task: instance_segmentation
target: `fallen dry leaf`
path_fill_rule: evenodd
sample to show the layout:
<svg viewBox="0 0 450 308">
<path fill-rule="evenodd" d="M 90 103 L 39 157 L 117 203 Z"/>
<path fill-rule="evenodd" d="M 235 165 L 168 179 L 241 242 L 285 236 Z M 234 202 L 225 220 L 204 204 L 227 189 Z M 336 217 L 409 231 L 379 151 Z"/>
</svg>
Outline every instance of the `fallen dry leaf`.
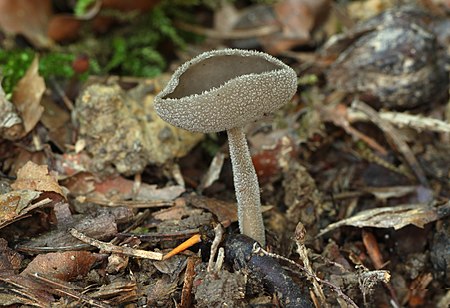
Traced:
<svg viewBox="0 0 450 308">
<path fill-rule="evenodd" d="M 79 37 L 79 31 L 82 26 L 82 20 L 78 19 L 74 16 L 70 15 L 62 14 L 60 15 L 54 15 L 51 19 L 48 24 L 48 30 L 47 35 L 53 40 L 57 42 L 68 41 L 72 41 Z"/>
<path fill-rule="evenodd" d="M 195 195 L 188 195 L 184 197 L 188 203 L 194 207 L 204 209 L 209 211 L 215 215 L 220 222 L 228 221 L 233 222 L 237 222 L 237 208 L 236 203 L 223 201 L 221 200 Z"/>
<path fill-rule="evenodd" d="M 434 207 L 427 204 L 411 204 L 388 207 L 378 208 L 362 211 L 353 216 L 329 225 L 318 234 L 319 237 L 330 231 L 342 226 L 366 227 L 385 228 L 393 228 L 397 230 L 411 224 L 421 228 L 426 224 L 450 215 L 450 201 L 442 205 Z"/>
<path fill-rule="evenodd" d="M 31 161 L 28 161 L 23 167 L 18 170 L 17 174 L 17 178 L 15 182 L 11 186 L 13 189 L 20 190 L 26 189 L 47 192 L 55 192 L 60 195 L 65 197 L 65 193 L 59 185 L 57 181 L 55 176 L 49 174 L 48 170 L 47 165 L 38 165 Z"/>
<path fill-rule="evenodd" d="M 32 239 L 26 242 L 22 242 L 18 247 L 18 251 L 24 251 L 33 253 L 37 253 L 53 251 L 59 251 L 63 246 L 65 250 L 78 249 L 82 242 L 72 236 L 68 233 L 67 229 L 73 227 L 90 237 L 103 240 L 109 240 L 117 234 L 117 219 L 113 214 L 109 213 L 105 210 L 99 210 L 88 215 L 75 215 L 72 222 L 69 222 L 62 226 L 58 226 L 58 229 L 33 237 Z"/>
<path fill-rule="evenodd" d="M 110 283 L 103 285 L 97 290 L 91 293 L 87 294 L 92 298 L 108 299 L 108 300 L 116 305 L 123 304 L 135 301 L 138 297 L 138 289 L 135 281 L 130 281 L 122 278 L 118 278 Z"/>
<path fill-rule="evenodd" d="M 83 277 L 87 274 L 91 267 L 97 259 L 91 252 L 85 251 L 69 251 L 67 252 L 62 252 L 43 254 L 36 256 L 21 273 L 22 276 L 29 274 L 32 275 L 36 273 L 42 274 L 46 276 L 59 279 L 65 281 L 73 280 L 79 276 Z"/>
<path fill-rule="evenodd" d="M 44 95 L 41 104 L 43 106 L 44 110 L 40 120 L 43 125 L 49 130 L 49 139 L 59 147 L 59 149 L 64 150 L 66 145 L 71 143 L 71 139 L 70 139 L 73 128 L 70 121 L 70 113 L 65 109 L 61 107 L 48 95 Z"/>
<path fill-rule="evenodd" d="M 33 201 L 40 197 L 41 193 L 33 190 L 21 190 L 17 191 L 12 191 L 8 193 L 0 195 L 0 229 L 18 219 L 36 207 L 36 205 L 32 205 L 32 201 Z M 39 204 L 41 205 L 47 204 L 43 202 Z M 49 199 L 47 203 L 51 201 Z"/>
<path fill-rule="evenodd" d="M 176 185 L 160 188 L 156 185 L 152 185 L 144 183 L 136 184 L 134 180 L 129 180 L 119 175 L 115 175 L 102 179 L 97 178 L 94 174 L 86 173 L 80 173 L 71 177 L 65 181 L 65 185 L 73 195 L 82 195 L 91 200 L 97 200 L 98 202 L 111 201 L 111 206 L 114 201 L 128 200 L 145 201 L 172 201 L 182 194 L 185 190 L 182 186 Z"/>
<path fill-rule="evenodd" d="M 152 216 L 156 219 L 159 220 L 163 221 L 170 220 L 180 220 L 184 217 L 187 217 L 191 215 L 199 214 L 200 212 L 197 210 L 188 207 L 183 205 L 184 206 L 175 206 L 170 208 L 164 209 L 154 212 Z"/>
<path fill-rule="evenodd" d="M 53 15 L 48 24 L 47 33 L 49 38 L 57 42 L 65 42 L 72 41 L 78 38 L 80 33 L 80 30 L 83 25 L 83 21 L 91 20 L 97 15 L 101 8 L 102 4 L 102 0 L 97 0 L 87 8 L 82 16 L 78 16 L 66 13 L 58 14 Z"/>
<path fill-rule="evenodd" d="M 331 1 L 327 0 L 287 0 L 277 2 L 274 6 L 274 10 L 278 23 L 280 23 L 282 29 L 282 33 L 259 38 L 266 51 L 272 54 L 276 54 L 289 49 L 294 46 L 308 43 L 311 39 L 311 32 L 327 18 L 330 8 Z"/>
<path fill-rule="evenodd" d="M 0 0 L 0 26 L 6 33 L 15 34 L 21 34 L 27 38 L 33 44 L 38 47 L 49 47 L 52 43 L 46 35 L 48 22 L 51 15 L 51 1 L 49 0 L 32 1 L 26 0 Z"/>
<path fill-rule="evenodd" d="M 19 275 L 13 275 L 9 272 L 0 271 L 0 281 L 7 285 L 0 290 L 0 303 L 3 305 L 13 305 L 22 304 L 27 306 L 44 307 L 48 307 L 48 304 L 54 301 L 53 296 L 47 292 L 43 286 L 30 278 Z"/>
<path fill-rule="evenodd" d="M 16 107 L 22 119 L 24 130 L 23 136 L 32 130 L 39 121 L 44 110 L 40 103 L 43 94 L 45 90 L 45 83 L 43 78 L 39 75 L 38 71 L 39 61 L 37 55 L 25 74 L 17 84 L 13 92 L 12 101 Z"/>
<path fill-rule="evenodd" d="M 14 271 L 19 269 L 23 258 L 20 254 L 19 254 L 14 250 L 8 247 L 8 243 L 5 239 L 1 238 L 0 239 L 0 271 Z"/>
</svg>

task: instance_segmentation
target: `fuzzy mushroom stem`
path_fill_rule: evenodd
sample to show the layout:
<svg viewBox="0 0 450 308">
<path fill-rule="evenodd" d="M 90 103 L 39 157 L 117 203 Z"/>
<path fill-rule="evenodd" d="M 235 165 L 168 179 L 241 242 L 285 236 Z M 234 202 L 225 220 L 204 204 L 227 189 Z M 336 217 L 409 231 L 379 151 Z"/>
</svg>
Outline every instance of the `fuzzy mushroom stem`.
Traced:
<svg viewBox="0 0 450 308">
<path fill-rule="evenodd" d="M 291 99 L 297 90 L 297 76 L 294 70 L 279 60 L 267 54 L 260 52 L 236 49 L 225 49 L 205 52 L 185 63 L 176 70 L 167 85 L 155 98 L 155 109 L 160 117 L 172 125 L 196 132 L 209 133 L 223 131 L 228 131 L 230 149 L 238 207 L 238 219 L 241 232 L 257 241 L 264 246 L 265 242 L 264 226 L 260 206 L 260 197 L 258 181 L 242 127 L 249 123 L 259 119 L 279 108 Z"/>
<path fill-rule="evenodd" d="M 260 245 L 265 246 L 265 230 L 261 211 L 260 192 L 257 176 L 254 168 L 244 132 L 242 128 L 237 128 L 227 129 L 230 155 L 232 166 L 235 190 L 238 207 L 238 220 L 241 233 L 250 237 L 257 241 Z"/>
</svg>

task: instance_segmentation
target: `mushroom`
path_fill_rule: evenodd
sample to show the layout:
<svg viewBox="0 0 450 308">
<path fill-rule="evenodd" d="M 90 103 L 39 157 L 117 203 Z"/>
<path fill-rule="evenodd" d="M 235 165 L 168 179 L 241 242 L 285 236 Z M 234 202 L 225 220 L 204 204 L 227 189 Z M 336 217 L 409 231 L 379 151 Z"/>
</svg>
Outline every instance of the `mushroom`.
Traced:
<svg viewBox="0 0 450 308">
<path fill-rule="evenodd" d="M 166 87 L 155 97 L 154 104 L 157 114 L 164 120 L 173 125 L 190 131 L 208 133 L 227 130 L 238 210 L 238 217 L 240 232 L 265 245 L 265 233 L 261 209 L 260 193 L 257 176 L 253 165 L 243 128 L 247 123 L 259 119 L 276 110 L 291 99 L 297 88 L 297 77 L 295 71 L 279 60 L 263 52 L 234 49 L 226 49 L 205 52 L 185 63 L 176 70 Z"/>
</svg>

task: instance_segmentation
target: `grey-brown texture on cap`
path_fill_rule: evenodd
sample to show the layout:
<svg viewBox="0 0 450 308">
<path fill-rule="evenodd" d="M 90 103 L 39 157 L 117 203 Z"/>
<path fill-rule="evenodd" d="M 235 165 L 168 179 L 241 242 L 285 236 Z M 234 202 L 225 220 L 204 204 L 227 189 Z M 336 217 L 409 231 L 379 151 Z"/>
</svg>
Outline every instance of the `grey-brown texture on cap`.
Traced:
<svg viewBox="0 0 450 308">
<path fill-rule="evenodd" d="M 185 63 L 176 70 L 165 89 L 155 97 L 155 108 L 160 117 L 172 125 L 192 131 L 208 133 L 222 131 L 236 127 L 241 127 L 254 120 L 260 119 L 266 114 L 271 113 L 290 100 L 297 88 L 297 82 L 296 73 L 288 66 L 279 60 L 267 54 L 261 52 L 233 49 L 226 49 L 206 52 Z"/>
<path fill-rule="evenodd" d="M 240 232 L 265 245 L 265 232 L 261 208 L 260 194 L 257 176 L 253 164 L 243 128 L 248 123 L 274 111 L 290 100 L 297 90 L 297 79 L 296 74 L 289 66 L 269 55 L 261 52 L 232 49 L 227 49 L 207 52 L 200 55 L 182 65 L 174 74 L 165 89 L 155 97 L 155 109 L 162 119 L 173 125 L 187 130 L 207 133 L 227 130 L 238 211 L 238 219 Z"/>
</svg>

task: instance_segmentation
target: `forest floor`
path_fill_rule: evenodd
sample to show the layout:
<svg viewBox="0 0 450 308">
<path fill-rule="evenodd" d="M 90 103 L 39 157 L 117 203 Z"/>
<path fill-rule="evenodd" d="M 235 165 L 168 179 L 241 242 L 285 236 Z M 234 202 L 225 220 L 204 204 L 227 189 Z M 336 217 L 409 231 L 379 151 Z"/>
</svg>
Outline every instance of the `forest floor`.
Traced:
<svg viewBox="0 0 450 308">
<path fill-rule="evenodd" d="M 264 1 L 121 1 L 28 1 L 0 0 L 0 73 L 3 77 L 0 92 L 0 306 L 81 307 L 450 307 L 450 116 L 449 83 L 450 9 L 448 1 L 407 1 L 402 7 L 389 0 L 348 1 L 306 0 Z M 251 49 L 266 52 L 287 64 L 298 75 L 298 88 L 289 103 L 259 121 L 249 121 L 244 129 L 259 183 L 266 238 L 264 247 L 239 233 L 238 216 L 227 133 L 194 133 L 172 126 L 157 116 L 153 98 L 165 88 L 177 66 L 206 51 L 225 48 Z M 191 237 L 191 246 L 169 258 L 166 253 Z M 207 78 L 214 78 L 230 68 L 218 64 Z M 194 76 L 182 85 L 208 84 Z"/>
</svg>

